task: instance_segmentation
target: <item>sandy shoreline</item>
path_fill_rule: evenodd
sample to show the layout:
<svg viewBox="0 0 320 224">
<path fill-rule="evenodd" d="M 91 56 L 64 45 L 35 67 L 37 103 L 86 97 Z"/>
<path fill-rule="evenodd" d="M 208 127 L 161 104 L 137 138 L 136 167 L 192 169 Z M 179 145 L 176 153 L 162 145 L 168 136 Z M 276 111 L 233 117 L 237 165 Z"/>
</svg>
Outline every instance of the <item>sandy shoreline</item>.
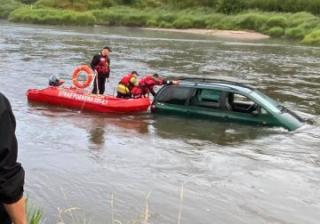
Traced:
<svg viewBox="0 0 320 224">
<path fill-rule="evenodd" d="M 244 31 L 224 30 L 204 29 L 175 29 L 155 28 L 141 28 L 145 30 L 160 31 L 174 32 L 187 33 L 194 34 L 207 35 L 217 37 L 228 38 L 244 40 L 261 40 L 270 38 L 270 36 L 262 34 L 257 32 L 251 31 Z"/>
</svg>

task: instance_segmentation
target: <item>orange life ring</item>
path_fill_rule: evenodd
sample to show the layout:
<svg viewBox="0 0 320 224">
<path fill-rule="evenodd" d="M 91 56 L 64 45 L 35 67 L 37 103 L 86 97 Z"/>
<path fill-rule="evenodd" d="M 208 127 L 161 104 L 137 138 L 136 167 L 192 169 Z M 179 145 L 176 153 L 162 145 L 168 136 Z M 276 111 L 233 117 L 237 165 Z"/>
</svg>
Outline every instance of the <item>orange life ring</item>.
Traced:
<svg viewBox="0 0 320 224">
<path fill-rule="evenodd" d="M 77 66 L 74 70 L 72 75 L 72 79 L 73 85 L 77 87 L 82 89 L 88 87 L 92 81 L 94 77 L 94 73 L 90 67 L 86 65 L 80 65 L 82 66 Z M 78 78 L 82 72 L 86 74 L 86 80 L 84 81 L 79 81 Z"/>
</svg>

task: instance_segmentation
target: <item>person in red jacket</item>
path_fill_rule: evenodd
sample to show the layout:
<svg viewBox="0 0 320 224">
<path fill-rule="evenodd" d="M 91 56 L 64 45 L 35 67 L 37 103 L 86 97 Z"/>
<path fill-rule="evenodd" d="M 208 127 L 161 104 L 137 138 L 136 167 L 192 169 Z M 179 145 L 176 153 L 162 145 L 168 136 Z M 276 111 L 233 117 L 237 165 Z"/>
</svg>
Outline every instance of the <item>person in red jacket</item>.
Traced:
<svg viewBox="0 0 320 224">
<path fill-rule="evenodd" d="M 145 97 L 151 93 L 154 97 L 156 94 L 154 88 L 157 84 L 158 86 L 168 84 L 176 84 L 179 82 L 169 80 L 161 79 L 157 73 L 156 73 L 152 75 L 147 75 L 144 77 L 139 81 L 139 85 L 133 88 L 131 92 L 133 98 L 138 98 Z"/>
<path fill-rule="evenodd" d="M 25 201 L 23 197 L 24 185 L 24 177 L 25 173 L 20 163 L 17 162 L 17 142 L 15 132 L 16 123 L 10 104 L 8 100 L 5 96 L 0 93 L 0 223 L 3 224 L 27 224 L 25 209 Z"/>
<path fill-rule="evenodd" d="M 117 87 L 117 97 L 120 98 L 131 98 L 131 91 L 134 87 L 138 85 L 138 74 L 136 71 L 132 71 L 132 72 L 124 76 L 119 83 Z"/>
<path fill-rule="evenodd" d="M 93 57 L 91 64 L 91 68 L 92 68 L 96 75 L 95 79 L 94 80 L 94 86 L 92 92 L 94 94 L 104 94 L 105 90 L 105 87 L 106 79 L 108 79 L 110 75 L 110 57 L 109 59 L 110 52 L 112 52 L 111 48 L 107 47 L 104 47 L 101 52 Z"/>
</svg>

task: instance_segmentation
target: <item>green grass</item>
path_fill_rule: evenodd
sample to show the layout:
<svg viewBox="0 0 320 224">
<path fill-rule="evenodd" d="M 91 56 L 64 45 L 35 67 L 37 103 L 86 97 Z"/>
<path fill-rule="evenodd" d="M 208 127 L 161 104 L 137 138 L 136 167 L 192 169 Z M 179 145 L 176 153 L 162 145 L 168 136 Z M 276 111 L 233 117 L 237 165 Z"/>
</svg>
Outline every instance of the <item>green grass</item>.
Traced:
<svg viewBox="0 0 320 224">
<path fill-rule="evenodd" d="M 28 224 L 41 224 L 42 218 L 43 220 L 43 215 L 41 210 L 36 208 L 29 203 L 28 199 L 26 200 L 27 208 L 27 218 Z"/>
<path fill-rule="evenodd" d="M 43 216 L 41 211 L 39 210 L 35 210 L 31 211 L 28 215 L 28 223 L 31 224 L 40 224 L 42 220 L 42 216 Z"/>
</svg>

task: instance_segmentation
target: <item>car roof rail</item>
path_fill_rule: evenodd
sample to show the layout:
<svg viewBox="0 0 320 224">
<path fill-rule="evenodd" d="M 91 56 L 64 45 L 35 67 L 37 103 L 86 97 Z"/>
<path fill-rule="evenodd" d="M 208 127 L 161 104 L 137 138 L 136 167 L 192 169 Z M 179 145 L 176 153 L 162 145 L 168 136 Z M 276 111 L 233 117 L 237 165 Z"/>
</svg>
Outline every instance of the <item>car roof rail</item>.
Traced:
<svg viewBox="0 0 320 224">
<path fill-rule="evenodd" d="M 218 84 L 228 84 L 237 86 L 250 89 L 251 90 L 256 90 L 252 87 L 238 82 L 225 80 L 219 79 L 195 77 L 191 77 L 187 78 L 179 78 L 179 80 L 183 81 L 194 82 L 196 84 L 202 83 L 209 84 L 207 83 Z"/>
</svg>

